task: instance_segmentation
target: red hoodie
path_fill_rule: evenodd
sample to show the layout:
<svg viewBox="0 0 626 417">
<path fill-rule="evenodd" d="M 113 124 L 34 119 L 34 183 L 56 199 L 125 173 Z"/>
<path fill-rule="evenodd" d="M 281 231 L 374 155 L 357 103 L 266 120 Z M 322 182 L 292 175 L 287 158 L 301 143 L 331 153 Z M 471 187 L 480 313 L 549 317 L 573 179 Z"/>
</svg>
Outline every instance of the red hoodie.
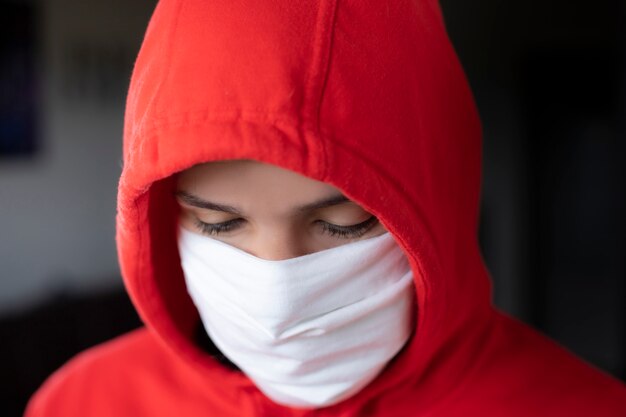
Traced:
<svg viewBox="0 0 626 417">
<path fill-rule="evenodd" d="M 133 73 L 127 101 L 124 136 L 124 168 L 119 184 L 117 223 L 118 254 L 125 285 L 146 327 L 82 352 L 50 377 L 30 401 L 25 416 L 313 416 L 626 416 L 626 388 L 622 383 L 587 364 L 536 331 L 496 310 L 491 303 L 491 283 L 476 240 L 481 176 L 481 126 L 470 89 L 447 36 L 438 3 L 434 0 L 318 1 L 290 0 L 161 0 L 152 16 Z M 335 405 L 312 411 L 279 406 L 261 393 L 245 375 L 220 364 L 193 340 L 199 316 L 185 288 L 176 241 L 177 206 L 172 195 L 175 173 L 202 162 L 226 159 L 253 159 L 286 168 L 341 189 L 345 195 L 379 218 L 404 250 L 413 268 L 418 309 L 415 332 L 403 351 L 365 389 Z"/>
</svg>

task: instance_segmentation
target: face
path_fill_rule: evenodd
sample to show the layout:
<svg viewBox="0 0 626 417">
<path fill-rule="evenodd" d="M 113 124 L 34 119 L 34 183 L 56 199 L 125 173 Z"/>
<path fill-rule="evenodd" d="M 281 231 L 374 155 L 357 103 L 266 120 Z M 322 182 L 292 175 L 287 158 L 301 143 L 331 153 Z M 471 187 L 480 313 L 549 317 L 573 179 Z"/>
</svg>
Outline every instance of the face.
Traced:
<svg viewBox="0 0 626 417">
<path fill-rule="evenodd" d="M 276 166 L 249 160 L 229 160 L 200 164 L 178 174 L 176 197 L 181 209 L 179 221 L 183 228 L 227 243 L 260 258 L 271 260 L 281 260 L 296 257 L 383 234 L 386 230 L 378 220 L 356 203 L 349 200 L 335 187 Z"/>
</svg>

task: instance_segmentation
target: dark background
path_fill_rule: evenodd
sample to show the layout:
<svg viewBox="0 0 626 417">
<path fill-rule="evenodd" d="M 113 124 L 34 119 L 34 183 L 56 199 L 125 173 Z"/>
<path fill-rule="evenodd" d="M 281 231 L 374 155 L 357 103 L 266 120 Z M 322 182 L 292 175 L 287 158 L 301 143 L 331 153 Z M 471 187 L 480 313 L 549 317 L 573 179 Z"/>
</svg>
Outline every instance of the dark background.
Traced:
<svg viewBox="0 0 626 417">
<path fill-rule="evenodd" d="M 446 0 L 441 2 L 450 34 L 476 96 L 484 127 L 484 164 L 480 240 L 494 283 L 494 302 L 505 311 L 533 325 L 592 364 L 626 381 L 626 144 L 626 8 L 623 1 L 546 1 Z M 47 376 L 77 352 L 141 324 L 121 285 L 114 247 L 115 192 L 120 169 L 122 120 L 125 94 L 133 62 L 155 2 L 147 0 L 97 2 L 90 0 L 5 1 L 0 2 L 0 144 L 12 144 L 0 148 L 0 410 L 3 416 L 20 416 L 26 401 Z M 19 16 L 19 29 L 10 29 L 6 16 Z M 10 106 L 18 100 L 22 107 Z"/>
<path fill-rule="evenodd" d="M 447 0 L 442 2 L 451 39 L 455 45 L 475 93 L 484 126 L 484 178 L 482 207 L 481 244 L 495 284 L 495 302 L 505 310 L 538 328 L 590 362 L 620 378 L 626 379 L 626 179 L 626 1 L 542 1 L 504 2 L 485 0 L 468 2 Z"/>
</svg>

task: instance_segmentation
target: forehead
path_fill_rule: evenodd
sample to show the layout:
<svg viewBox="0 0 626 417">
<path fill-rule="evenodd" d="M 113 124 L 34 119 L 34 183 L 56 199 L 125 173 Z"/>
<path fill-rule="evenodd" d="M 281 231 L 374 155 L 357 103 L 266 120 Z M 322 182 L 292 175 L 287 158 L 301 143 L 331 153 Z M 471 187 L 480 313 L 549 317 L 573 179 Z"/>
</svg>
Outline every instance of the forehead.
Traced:
<svg viewBox="0 0 626 417">
<path fill-rule="evenodd" d="M 231 160 L 227 161 L 217 161 L 200 164 L 178 173 L 177 189 L 208 199 L 247 205 L 252 201 L 257 205 L 270 205 L 274 202 L 283 205 L 299 205 L 317 199 L 341 194 L 340 190 L 333 186 L 307 177 L 295 172 L 273 165 L 251 160 Z"/>
</svg>

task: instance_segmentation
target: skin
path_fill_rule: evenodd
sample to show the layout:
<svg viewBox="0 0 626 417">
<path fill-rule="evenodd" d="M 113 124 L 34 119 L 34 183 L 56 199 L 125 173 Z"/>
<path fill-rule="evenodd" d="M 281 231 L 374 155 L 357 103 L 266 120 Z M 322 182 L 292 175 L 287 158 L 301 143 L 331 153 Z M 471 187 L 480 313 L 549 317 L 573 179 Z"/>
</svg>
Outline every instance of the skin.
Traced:
<svg viewBox="0 0 626 417">
<path fill-rule="evenodd" d="M 185 228 L 195 233 L 219 240 L 266 260 L 282 260 L 300 256 L 352 242 L 378 236 L 387 231 L 378 220 L 356 203 L 347 199 L 324 207 L 298 208 L 331 197 L 341 197 L 343 193 L 338 188 L 273 165 L 251 160 L 227 160 L 200 164 L 178 173 L 176 198 L 181 208 L 179 222 Z M 327 228 L 352 226 L 362 224 L 357 235 L 332 234 Z M 226 222 L 235 220 L 232 230 L 216 232 L 198 223 L 213 224 Z M 236 209 L 237 213 L 223 211 L 224 207 L 207 207 L 206 201 Z"/>
</svg>

